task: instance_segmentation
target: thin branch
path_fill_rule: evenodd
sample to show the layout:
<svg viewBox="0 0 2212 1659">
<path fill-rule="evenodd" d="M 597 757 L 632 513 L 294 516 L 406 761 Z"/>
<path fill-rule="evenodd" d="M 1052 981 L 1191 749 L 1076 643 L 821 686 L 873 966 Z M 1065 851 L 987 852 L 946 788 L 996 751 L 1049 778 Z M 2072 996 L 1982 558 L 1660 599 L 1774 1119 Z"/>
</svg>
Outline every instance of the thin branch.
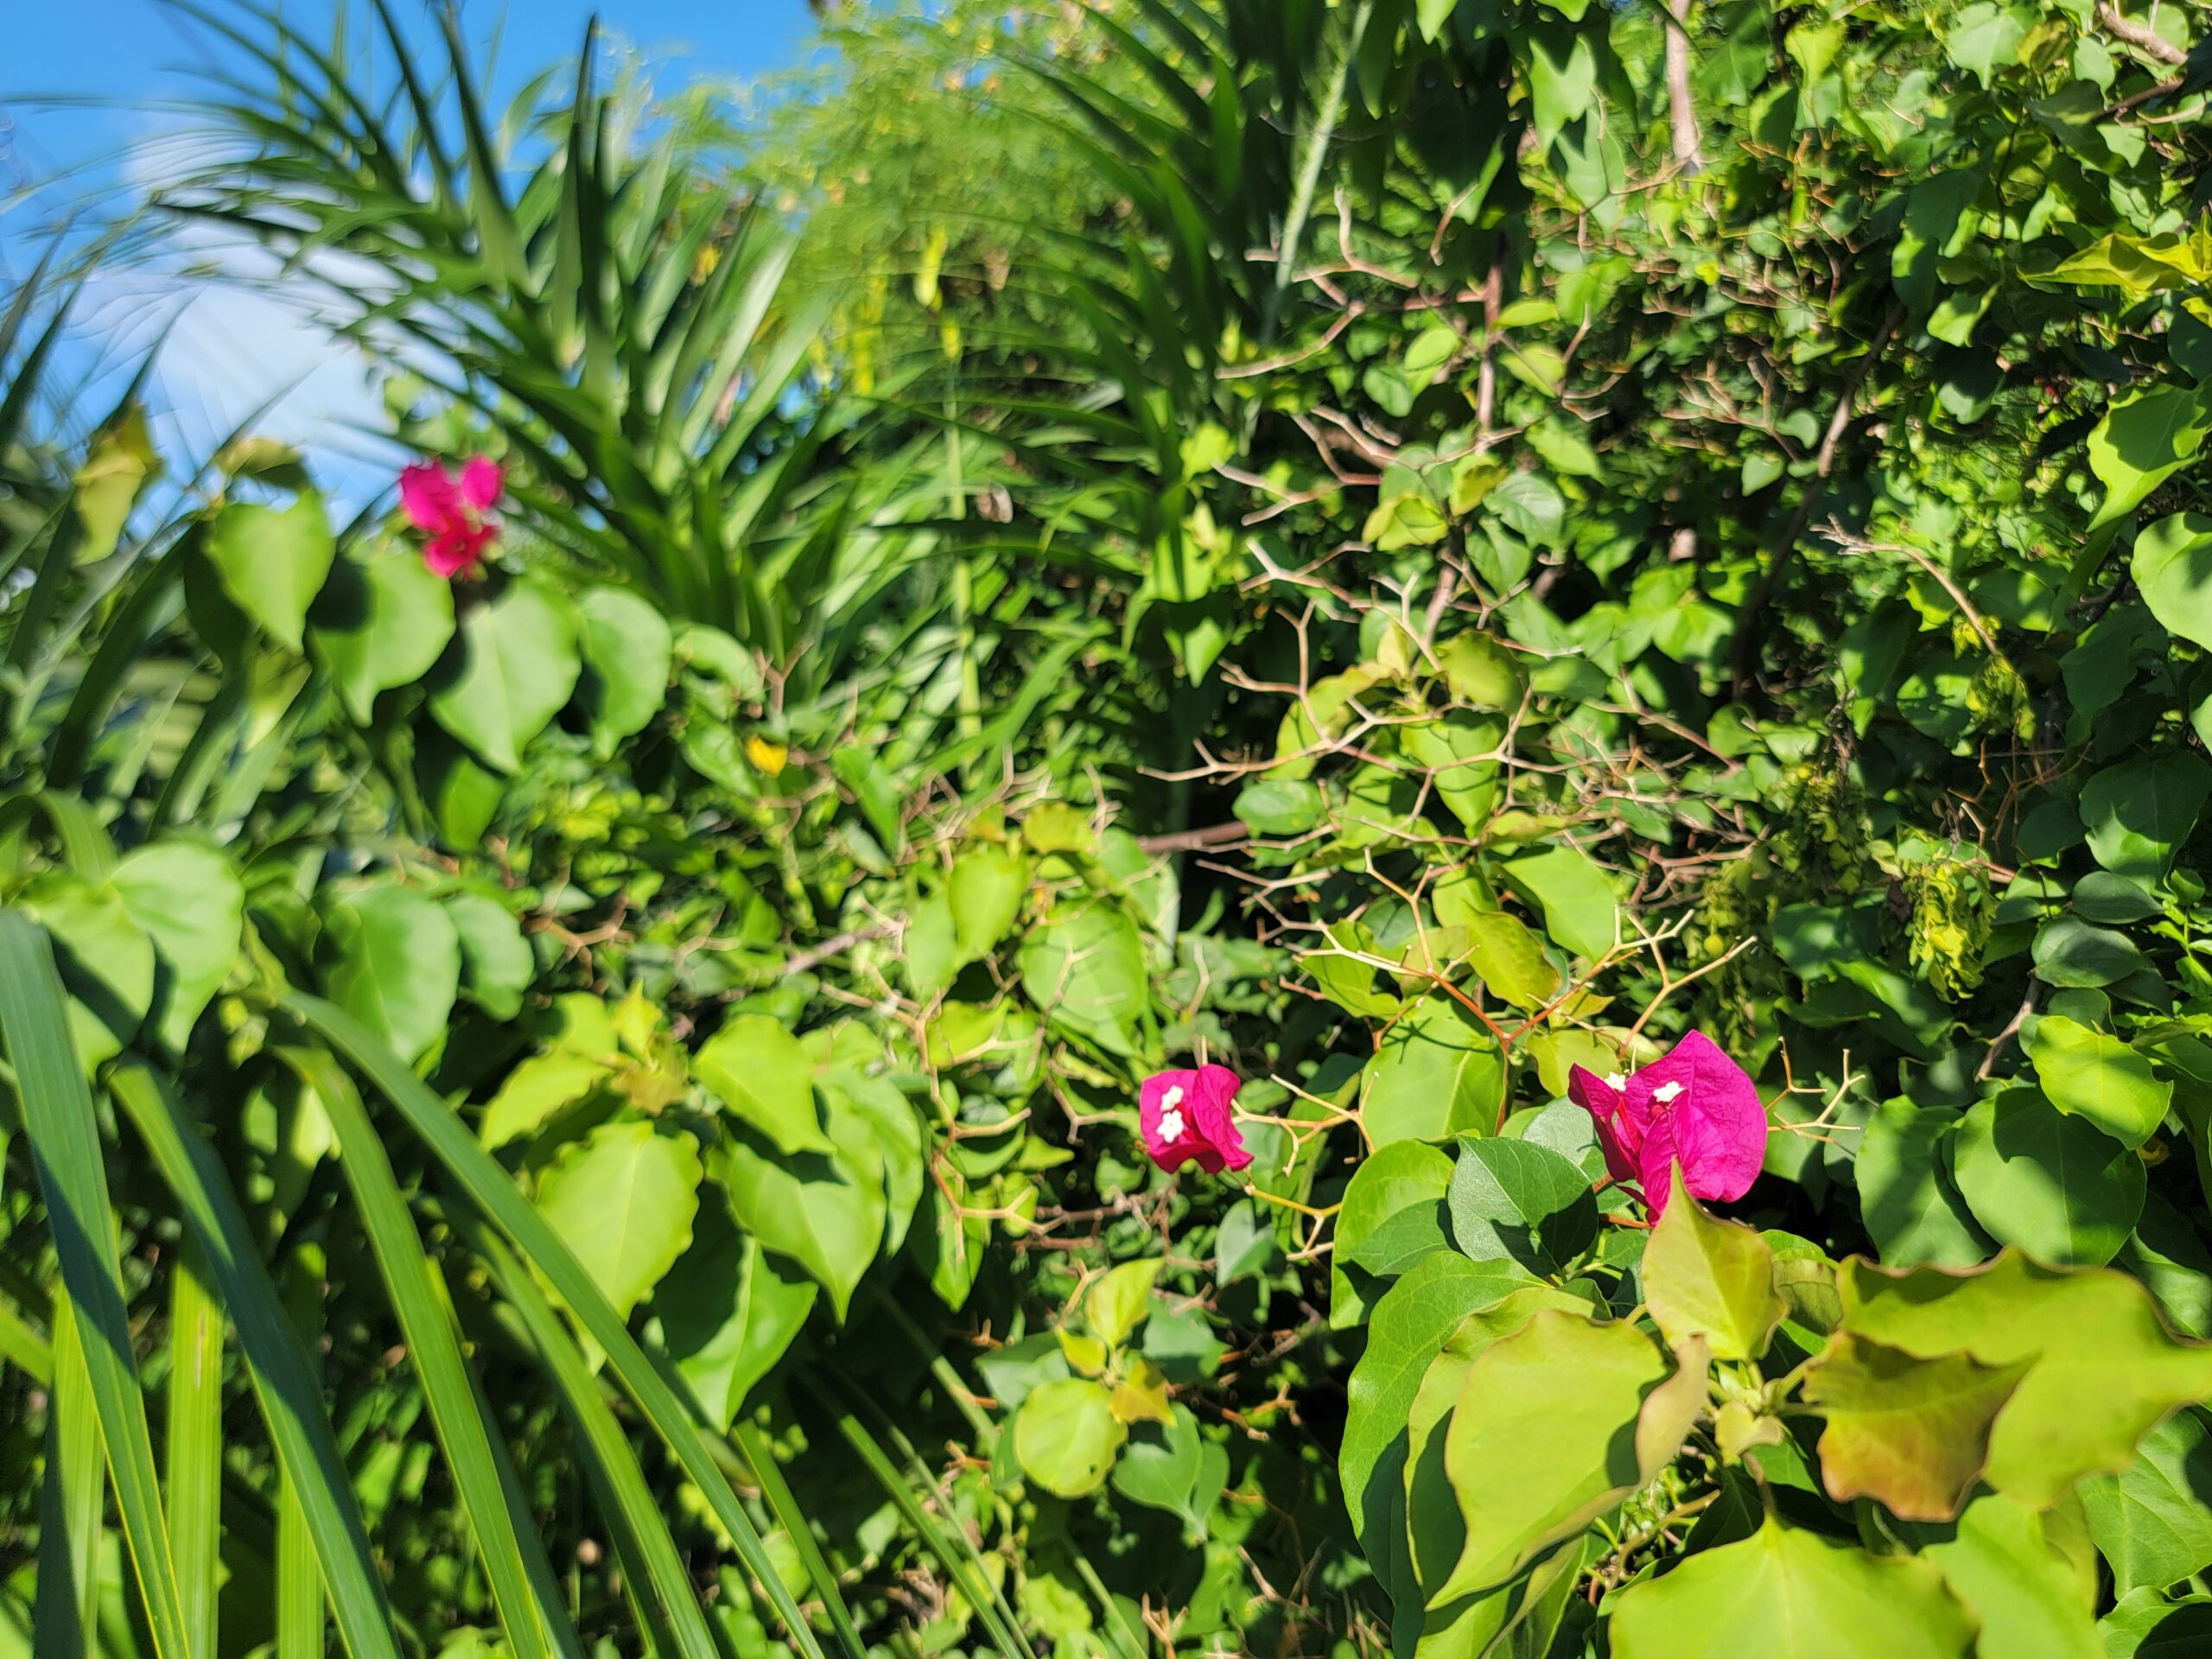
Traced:
<svg viewBox="0 0 2212 1659">
<path fill-rule="evenodd" d="M 2161 62 L 2178 67 L 2187 61 L 2187 53 L 2145 26 L 2131 22 L 2108 0 L 2101 0 L 2094 11 L 2099 22 L 2115 37 Z"/>
</svg>

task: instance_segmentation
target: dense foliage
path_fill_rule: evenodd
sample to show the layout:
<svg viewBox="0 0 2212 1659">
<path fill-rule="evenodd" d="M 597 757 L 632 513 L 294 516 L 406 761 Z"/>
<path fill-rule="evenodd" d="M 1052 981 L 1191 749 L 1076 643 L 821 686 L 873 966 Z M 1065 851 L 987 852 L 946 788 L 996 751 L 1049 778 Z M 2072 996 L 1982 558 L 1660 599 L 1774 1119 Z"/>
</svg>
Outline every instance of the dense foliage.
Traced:
<svg viewBox="0 0 2212 1659">
<path fill-rule="evenodd" d="M 2212 789 L 2211 300 L 2201 13 L 2056 0 L 1822 10 L 1749 0 L 1120 0 L 1033 10 L 958 3 L 836 12 L 816 67 L 742 115 L 601 85 L 597 43 L 494 120 L 453 23 L 434 71 L 384 6 L 336 48 L 249 7 L 217 11 L 258 73 L 210 89 L 207 159 L 153 202 L 166 221 L 253 240 L 385 369 L 393 437 L 436 470 L 346 522 L 291 450 L 242 431 L 203 462 L 156 454 L 137 384 L 80 443 L 44 385 L 71 291 L 60 262 L 1 316 L 0 1033 L 0 1653 L 217 1656 L 861 1653 L 2077 1656 L 2193 1652 L 2212 1630 L 2212 920 L 2199 820 Z M 1147 1156 L 1184 1132 L 1145 1078 L 1212 1063 L 1243 1077 L 1226 1167 Z"/>
</svg>

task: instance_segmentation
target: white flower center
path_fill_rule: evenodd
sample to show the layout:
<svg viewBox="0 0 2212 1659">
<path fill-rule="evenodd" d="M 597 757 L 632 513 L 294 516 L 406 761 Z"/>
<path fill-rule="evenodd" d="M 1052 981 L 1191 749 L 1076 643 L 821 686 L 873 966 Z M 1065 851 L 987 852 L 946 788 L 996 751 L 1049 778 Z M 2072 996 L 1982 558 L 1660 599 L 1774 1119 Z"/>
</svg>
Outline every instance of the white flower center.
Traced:
<svg viewBox="0 0 2212 1659">
<path fill-rule="evenodd" d="M 1669 1104 L 1683 1092 L 1685 1085 L 1679 1082 L 1670 1082 L 1659 1086 L 1653 1090 L 1653 1099 L 1660 1104 Z"/>
<path fill-rule="evenodd" d="M 1159 1123 L 1159 1134 L 1164 1141 L 1173 1141 L 1181 1137 L 1185 1131 L 1185 1122 L 1181 1112 L 1173 1105 L 1163 1109 Z"/>
<path fill-rule="evenodd" d="M 1625 1090 L 1626 1077 L 1620 1072 L 1616 1071 L 1607 1075 L 1604 1080 L 1607 1087 L 1616 1091 Z"/>
</svg>

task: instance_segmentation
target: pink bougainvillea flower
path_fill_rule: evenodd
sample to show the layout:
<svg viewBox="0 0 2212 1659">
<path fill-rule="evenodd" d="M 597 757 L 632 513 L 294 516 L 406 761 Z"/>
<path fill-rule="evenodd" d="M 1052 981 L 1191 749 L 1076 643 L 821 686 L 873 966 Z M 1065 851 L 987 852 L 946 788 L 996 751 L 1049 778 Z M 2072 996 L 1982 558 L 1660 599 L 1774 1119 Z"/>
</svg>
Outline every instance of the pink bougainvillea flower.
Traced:
<svg viewBox="0 0 2212 1659">
<path fill-rule="evenodd" d="M 467 461 L 457 480 L 440 463 L 433 461 L 409 465 L 400 474 L 399 488 L 403 510 L 413 525 L 429 533 L 424 552 L 426 564 L 434 574 L 448 580 L 480 563 L 486 548 L 499 536 L 498 524 L 484 516 L 499 498 L 503 484 L 501 467 L 486 456 L 478 455 Z"/>
<path fill-rule="evenodd" d="M 1578 1066 L 1570 1071 L 1569 1096 L 1592 1115 L 1608 1168 L 1617 1179 L 1638 1181 L 1653 1217 L 1663 1212 L 1671 1192 L 1671 1166 L 1679 1161 L 1691 1195 L 1706 1201 L 1733 1200 L 1748 1191 L 1762 1169 L 1768 1123 L 1753 1080 L 1702 1033 L 1687 1033 L 1662 1058 L 1630 1075 L 1603 1077 Z"/>
<path fill-rule="evenodd" d="M 1172 1172 L 1192 1159 L 1209 1174 L 1246 1168 L 1254 1160 L 1234 1122 L 1231 1104 L 1243 1082 L 1231 1069 L 1216 1065 L 1205 1065 L 1194 1070 L 1169 1071 L 1147 1078 L 1141 1088 L 1140 1122 L 1147 1151 L 1159 1167 Z"/>
</svg>

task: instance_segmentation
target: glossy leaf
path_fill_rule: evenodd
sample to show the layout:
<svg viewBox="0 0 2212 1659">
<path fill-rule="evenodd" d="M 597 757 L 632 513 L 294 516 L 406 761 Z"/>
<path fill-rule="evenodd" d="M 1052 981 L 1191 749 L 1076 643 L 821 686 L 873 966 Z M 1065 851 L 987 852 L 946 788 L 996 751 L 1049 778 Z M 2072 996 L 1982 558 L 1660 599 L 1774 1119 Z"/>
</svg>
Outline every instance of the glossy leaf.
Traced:
<svg viewBox="0 0 2212 1659">
<path fill-rule="evenodd" d="M 1031 1391 L 1016 1414 L 1013 1428 L 1014 1449 L 1024 1471 L 1045 1490 L 1064 1498 L 1077 1497 L 1096 1490 L 1104 1480 L 1127 1437 L 1128 1429 L 1114 1413 L 1109 1392 L 1097 1382 L 1075 1376 L 1048 1382 Z"/>
<path fill-rule="evenodd" d="M 416 1059 L 443 1036 L 461 985 L 461 947 L 458 931 L 444 909 L 416 888 L 383 883 L 361 890 L 334 906 L 327 924 L 328 958 L 323 975 L 332 998 L 409 1060 Z"/>
<path fill-rule="evenodd" d="M 1739 1224 L 1715 1219 L 1694 1200 L 1679 1195 L 1659 1217 L 1643 1254 L 1640 1278 L 1652 1318 L 1667 1343 L 1677 1349 L 1694 1337 L 1703 1337 L 1716 1360 L 1750 1360 L 1760 1357 L 1787 1310 L 1777 1286 L 1773 1253 L 1758 1233 Z"/>
<path fill-rule="evenodd" d="M 582 670 L 573 626 L 564 605 L 530 582 L 515 582 L 493 600 L 468 610 L 460 626 L 460 660 L 429 700 L 435 719 L 488 767 L 511 774 L 519 767 L 521 751 L 569 700 Z"/>
<path fill-rule="evenodd" d="M 2146 1289 L 2117 1272 L 2044 1268 L 2012 1249 L 1985 1268 L 1961 1274 L 1925 1268 L 1893 1275 L 1863 1262 L 1847 1262 L 1839 1277 L 1847 1332 L 1929 1360 L 1962 1351 L 1986 1367 L 2029 1366 L 1992 1432 L 1986 1477 L 1991 1485 L 2036 1507 L 2047 1506 L 2082 1476 L 2126 1469 L 2140 1438 L 2177 1406 L 2212 1390 L 2212 1347 L 2179 1341 L 2167 1331 Z"/>
<path fill-rule="evenodd" d="M 1976 1103 L 1960 1122 L 1954 1154 L 1954 1171 L 1958 1187 L 1980 1227 L 2002 1243 L 2018 1245 L 2040 1260 L 2100 1266 L 2120 1252 L 2141 1211 L 2146 1188 L 2143 1165 L 2134 1154 L 2082 1118 L 2064 1116 L 2031 1090 L 2014 1090 Z"/>
<path fill-rule="evenodd" d="M 204 541 L 207 553 L 231 600 L 274 639 L 296 653 L 302 650 L 306 615 L 332 569 L 336 548 L 321 498 L 307 493 L 289 508 L 279 510 L 253 503 L 229 502 L 216 514 Z"/>
<path fill-rule="evenodd" d="M 1469 1366 L 1447 1435 L 1445 1459 L 1466 1536 L 1457 1563 L 1427 1598 L 1431 1607 L 1498 1583 L 1529 1563 L 1547 1545 L 1579 1529 L 1599 1511 L 1653 1478 L 1677 1451 L 1692 1420 L 1661 1387 L 1671 1370 L 1669 1358 L 1649 1338 L 1626 1324 L 1602 1324 L 1565 1312 L 1540 1312 L 1522 1332 L 1494 1344 Z M 1690 1414 L 1703 1403 L 1704 1365 L 1699 1363 Z"/>
<path fill-rule="evenodd" d="M 537 1207 L 594 1279 L 611 1306 L 624 1317 L 661 1281 L 690 1243 L 702 1171 L 698 1153 L 689 1135 L 659 1132 L 651 1122 L 616 1120 L 565 1148 L 539 1179 Z"/>
<path fill-rule="evenodd" d="M 1592 1244 L 1598 1234 L 1599 1211 L 1586 1173 L 1560 1153 L 1529 1140 L 1486 1138 L 1463 1140 L 1452 1171 L 1447 1200 L 1453 1238 L 1463 1253 L 1478 1261 L 1506 1256 L 1537 1274 L 1557 1274 Z"/>
<path fill-rule="evenodd" d="M 1611 1644 L 1618 1659 L 1721 1659 L 1722 1656 L 1757 1654 L 1774 1659 L 1857 1659 L 1877 1652 L 1897 1659 L 1964 1659 L 1974 1652 L 1979 1625 L 1931 1561 L 1908 1555 L 1875 1556 L 1848 1544 L 1768 1519 L 1751 1537 L 1698 1554 L 1666 1575 L 1636 1585 L 1623 1593 L 1611 1618 Z"/>
<path fill-rule="evenodd" d="M 312 609 L 309 638 L 356 724 L 365 726 L 372 720 L 377 696 L 387 690 L 413 685 L 437 664 L 454 632 L 453 585 L 431 573 L 414 550 L 396 548 L 365 557 L 338 559 Z"/>
<path fill-rule="evenodd" d="M 2158 1129 L 2169 1109 L 2174 1086 L 2154 1077 L 2150 1063 L 2124 1042 L 2053 1013 L 2037 1021 L 2025 1045 L 2044 1095 L 2059 1110 L 2087 1119 L 2127 1147 L 2139 1147 Z"/>
<path fill-rule="evenodd" d="M 729 1020 L 692 1057 L 693 1071 L 733 1114 L 761 1131 L 781 1152 L 831 1154 L 836 1149 L 823 1130 L 814 1090 L 814 1065 L 799 1043 L 779 1021 L 766 1015 L 747 1014 Z"/>
</svg>

